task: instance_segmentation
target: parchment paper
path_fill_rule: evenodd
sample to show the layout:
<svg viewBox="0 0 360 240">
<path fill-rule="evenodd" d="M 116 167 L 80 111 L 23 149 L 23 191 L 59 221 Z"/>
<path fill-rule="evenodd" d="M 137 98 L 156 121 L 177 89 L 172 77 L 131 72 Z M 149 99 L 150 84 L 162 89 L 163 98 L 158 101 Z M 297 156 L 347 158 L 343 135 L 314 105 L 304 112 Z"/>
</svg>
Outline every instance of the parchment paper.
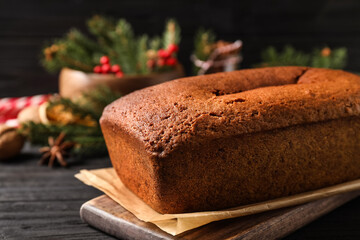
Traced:
<svg viewBox="0 0 360 240">
<path fill-rule="evenodd" d="M 323 198 L 342 193 L 360 189 L 360 179 L 338 185 L 300 194 L 259 203 L 247 205 L 221 211 L 196 212 L 192 213 L 176 214 L 160 214 L 154 210 L 123 185 L 113 168 L 106 168 L 94 170 L 82 170 L 74 176 L 86 184 L 94 187 L 100 190 L 133 214 L 139 219 L 146 222 L 150 222 L 156 225 L 164 231 L 172 235 L 176 235 L 181 233 L 201 226 L 211 222 L 225 219 L 238 217 L 262 212 L 301 204 Z"/>
</svg>

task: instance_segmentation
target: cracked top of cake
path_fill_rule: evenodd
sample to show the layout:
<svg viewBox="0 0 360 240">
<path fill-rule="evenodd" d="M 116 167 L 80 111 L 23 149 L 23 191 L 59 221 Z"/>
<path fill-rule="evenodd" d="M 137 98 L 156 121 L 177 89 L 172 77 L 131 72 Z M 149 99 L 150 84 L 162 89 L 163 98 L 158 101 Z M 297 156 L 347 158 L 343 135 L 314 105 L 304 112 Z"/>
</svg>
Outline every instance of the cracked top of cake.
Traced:
<svg viewBox="0 0 360 240">
<path fill-rule="evenodd" d="M 119 99 L 106 107 L 100 120 L 101 124 L 105 122 L 112 124 L 114 131 L 124 131 L 144 144 L 145 150 L 158 157 L 165 157 L 181 145 L 193 142 L 200 142 L 211 139 L 229 137 L 303 124 L 360 115 L 360 77 L 344 71 L 301 67 L 274 67 L 245 70 L 184 78 L 154 86 L 134 92 Z"/>
</svg>

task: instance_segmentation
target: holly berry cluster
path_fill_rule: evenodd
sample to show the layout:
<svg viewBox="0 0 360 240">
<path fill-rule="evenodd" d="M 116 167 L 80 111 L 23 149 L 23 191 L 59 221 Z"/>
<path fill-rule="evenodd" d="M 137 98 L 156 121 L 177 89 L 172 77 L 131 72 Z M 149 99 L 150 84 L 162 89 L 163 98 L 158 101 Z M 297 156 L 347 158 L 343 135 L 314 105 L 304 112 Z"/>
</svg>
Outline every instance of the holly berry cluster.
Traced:
<svg viewBox="0 0 360 240">
<path fill-rule="evenodd" d="M 100 59 L 100 64 L 102 65 L 98 65 L 93 68 L 93 72 L 96 73 L 108 74 L 111 73 L 115 74 L 116 76 L 120 78 L 124 76 L 124 74 L 120 66 L 121 65 L 116 64 L 112 65 L 110 64 L 110 60 L 108 56 L 102 56 Z"/>
<path fill-rule="evenodd" d="M 175 56 L 179 49 L 177 44 L 170 44 L 167 49 L 159 49 L 155 58 L 152 58 L 147 61 L 147 67 L 151 69 L 155 67 L 155 65 L 160 68 L 166 66 L 172 67 L 176 66 L 178 62 Z"/>
</svg>

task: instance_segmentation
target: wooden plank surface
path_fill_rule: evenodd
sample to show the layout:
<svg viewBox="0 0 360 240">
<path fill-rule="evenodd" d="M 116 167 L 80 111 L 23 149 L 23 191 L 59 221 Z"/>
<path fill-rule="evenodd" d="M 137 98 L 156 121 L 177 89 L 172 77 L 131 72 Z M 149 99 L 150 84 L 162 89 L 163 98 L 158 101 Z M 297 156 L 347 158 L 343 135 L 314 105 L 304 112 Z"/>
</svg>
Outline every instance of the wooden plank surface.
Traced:
<svg viewBox="0 0 360 240">
<path fill-rule="evenodd" d="M 85 203 L 81 208 L 80 213 L 82 220 L 92 226 L 121 239 L 153 239 L 151 240 L 164 239 L 172 240 L 177 239 L 185 239 L 189 240 L 198 239 L 216 240 L 217 239 L 261 239 L 268 240 L 281 238 L 298 229 L 319 217 L 327 213 L 360 195 L 360 191 L 356 191 L 319 200 L 298 206 L 286 208 L 254 215 L 220 221 L 211 223 L 196 229 L 191 230 L 175 236 L 166 233 L 153 224 L 144 222 L 138 219 L 120 205 L 105 195 L 100 196 Z"/>
<path fill-rule="evenodd" d="M 102 194 L 100 191 L 85 185 L 73 177 L 80 169 L 93 169 L 111 166 L 108 158 L 100 158 L 88 159 L 81 161 L 68 159 L 72 164 L 69 168 L 65 169 L 58 167 L 51 169 L 45 166 L 38 166 L 37 162 L 40 157 L 36 150 L 27 146 L 22 155 L 8 162 L 0 162 L 0 240 L 45 239 L 89 240 L 102 239 L 115 239 L 115 238 L 89 226 L 80 219 L 79 211 L 82 204 Z M 323 217 L 298 230 L 285 238 L 286 240 L 351 239 L 360 239 L 360 198 L 357 198 Z M 226 220 L 222 224 L 231 224 L 232 220 Z"/>
</svg>

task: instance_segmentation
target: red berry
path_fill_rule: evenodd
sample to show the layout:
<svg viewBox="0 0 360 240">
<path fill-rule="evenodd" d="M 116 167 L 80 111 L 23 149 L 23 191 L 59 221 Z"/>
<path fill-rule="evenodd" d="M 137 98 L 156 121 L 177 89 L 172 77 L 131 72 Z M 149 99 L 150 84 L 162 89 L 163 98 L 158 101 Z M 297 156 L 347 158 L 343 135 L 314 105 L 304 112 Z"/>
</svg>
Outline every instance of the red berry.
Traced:
<svg viewBox="0 0 360 240">
<path fill-rule="evenodd" d="M 124 73 L 120 71 L 115 74 L 116 76 L 116 77 L 120 78 L 124 76 Z"/>
<path fill-rule="evenodd" d="M 166 58 L 170 57 L 170 55 L 169 51 L 163 49 L 159 49 L 158 52 L 158 56 L 162 58 Z"/>
<path fill-rule="evenodd" d="M 107 64 L 111 61 L 110 60 L 108 56 L 102 56 L 100 59 L 100 63 L 103 64 Z"/>
<path fill-rule="evenodd" d="M 116 73 L 120 71 L 121 71 L 121 67 L 117 64 L 113 64 L 115 65 L 112 65 L 111 70 L 111 72 Z"/>
<path fill-rule="evenodd" d="M 155 65 L 155 60 L 151 59 L 146 62 L 148 63 L 146 63 L 148 68 L 152 69 Z"/>
<path fill-rule="evenodd" d="M 94 67 L 93 70 L 94 73 L 101 73 L 102 69 L 101 70 L 101 66 L 98 65 Z"/>
<path fill-rule="evenodd" d="M 161 58 L 157 60 L 157 64 L 160 68 L 161 67 L 165 65 L 165 60 L 162 58 Z"/>
<path fill-rule="evenodd" d="M 175 66 L 177 63 L 177 59 L 175 58 L 171 58 L 173 57 L 169 58 L 166 60 L 166 65 L 171 66 Z"/>
<path fill-rule="evenodd" d="M 110 64 L 103 64 L 101 67 L 101 72 L 104 73 L 108 73 L 109 72 L 111 68 Z"/>
<path fill-rule="evenodd" d="M 167 49 L 170 54 L 175 53 L 173 52 L 178 52 L 179 48 L 176 44 L 170 44 Z"/>
</svg>

